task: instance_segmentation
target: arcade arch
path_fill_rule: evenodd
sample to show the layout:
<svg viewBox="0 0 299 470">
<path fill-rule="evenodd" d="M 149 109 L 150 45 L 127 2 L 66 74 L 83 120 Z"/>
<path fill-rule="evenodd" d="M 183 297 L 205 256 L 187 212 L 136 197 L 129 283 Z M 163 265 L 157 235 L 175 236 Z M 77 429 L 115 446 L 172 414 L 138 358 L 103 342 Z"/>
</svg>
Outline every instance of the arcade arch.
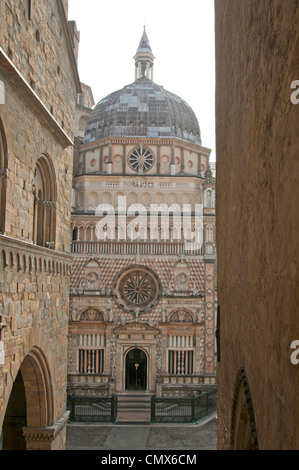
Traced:
<svg viewBox="0 0 299 470">
<path fill-rule="evenodd" d="M 16 378 L 12 385 L 11 391 L 5 412 L 3 424 L 3 450 L 21 450 L 27 448 L 24 435 L 24 429 L 28 428 L 35 429 L 47 428 L 53 425 L 54 416 L 53 393 L 49 368 L 46 359 L 41 351 L 37 348 L 33 348 L 27 355 L 22 363 Z"/>
</svg>

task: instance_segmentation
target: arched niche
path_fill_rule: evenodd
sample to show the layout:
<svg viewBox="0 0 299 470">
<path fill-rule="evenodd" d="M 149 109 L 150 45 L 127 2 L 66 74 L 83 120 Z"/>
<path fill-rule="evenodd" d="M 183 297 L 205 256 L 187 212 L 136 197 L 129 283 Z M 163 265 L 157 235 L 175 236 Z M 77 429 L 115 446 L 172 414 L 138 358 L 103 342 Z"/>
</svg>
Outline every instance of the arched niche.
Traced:
<svg viewBox="0 0 299 470">
<path fill-rule="evenodd" d="M 104 314 L 100 310 L 93 308 L 88 308 L 81 313 L 80 317 L 80 321 L 96 322 L 97 321 L 104 321 Z"/>
<path fill-rule="evenodd" d="M 192 313 L 184 309 L 178 309 L 176 310 L 170 314 L 169 321 L 170 322 L 182 323 L 185 322 L 192 322 L 194 321 Z"/>
</svg>

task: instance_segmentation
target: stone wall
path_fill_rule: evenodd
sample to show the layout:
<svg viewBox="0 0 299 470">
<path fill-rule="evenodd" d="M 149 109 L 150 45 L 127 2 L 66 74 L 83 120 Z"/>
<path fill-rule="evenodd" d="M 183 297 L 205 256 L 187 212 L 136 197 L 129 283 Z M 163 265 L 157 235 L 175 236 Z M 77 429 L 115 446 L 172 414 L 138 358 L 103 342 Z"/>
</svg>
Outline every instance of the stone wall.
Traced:
<svg viewBox="0 0 299 470">
<path fill-rule="evenodd" d="M 45 2 L 42 8 L 33 4 L 30 21 L 25 6 L 26 2 L 6 1 L 1 3 L 1 26 L 0 30 L 1 60 L 0 78 L 5 88 L 5 103 L 0 105 L 2 122 L 7 143 L 8 162 L 6 214 L 5 233 L 10 236 L 31 242 L 33 238 L 33 198 L 32 187 L 37 159 L 43 154 L 48 155 L 53 163 L 57 190 L 56 219 L 56 249 L 60 251 L 70 251 L 68 221 L 70 217 L 71 204 L 69 192 L 72 182 L 73 153 L 71 148 L 72 142 L 77 90 L 80 84 L 73 68 L 75 63 L 68 46 L 67 35 L 67 23 L 63 19 L 59 1 Z M 41 32 L 37 39 L 37 31 Z"/>
<path fill-rule="evenodd" d="M 26 449 L 56 449 L 65 447 L 66 414 L 67 346 L 70 269 L 70 225 L 73 151 L 72 146 L 76 99 L 80 84 L 62 1 L 32 2 L 5 0 L 0 4 L 0 80 L 5 91 L 4 98 L 0 105 L 1 206 L 0 265 L 0 312 L 5 328 L 2 332 L 4 357 L 0 365 L 0 435 L 3 425 L 5 446 L 10 449 L 16 445 L 14 429 L 19 426 L 18 437 L 19 447 L 26 445 Z M 51 206 L 51 217 L 47 224 L 53 227 L 54 245 L 35 244 L 34 227 L 40 221 L 35 217 L 38 206 L 34 187 L 38 161 L 43 157 L 51 170 L 49 183 L 53 188 L 54 199 L 44 199 L 42 204 Z M 17 424 L 10 398 L 21 402 L 26 394 L 26 414 Z M 17 390 L 14 386 L 16 382 L 24 384 Z M 30 2 L 32 7 L 30 16 L 28 6 Z M 22 434 L 25 444 L 20 441 Z"/>
<path fill-rule="evenodd" d="M 216 61 L 217 95 L 216 103 L 217 133 L 217 206 L 218 298 L 221 319 L 220 330 L 221 357 L 218 366 L 219 407 L 218 412 L 218 440 L 220 449 L 235 448 L 238 431 L 238 391 L 242 385 L 252 439 L 248 446 L 263 449 L 298 449 L 299 436 L 298 425 L 299 414 L 298 403 L 299 378 L 298 366 L 291 363 L 291 342 L 299 338 L 298 321 L 298 240 L 299 227 L 298 180 L 299 170 L 298 147 L 298 120 L 299 106 L 291 103 L 291 83 L 299 78 L 299 5 L 297 0 L 238 0 L 216 0 Z"/>
<path fill-rule="evenodd" d="M 1 2 L 0 9 L 0 40 L 1 48 L 13 63 L 17 69 L 66 133 L 72 136 L 73 132 L 73 123 L 76 103 L 75 86 L 76 78 L 75 57 L 69 37 L 69 30 L 61 0 L 39 3 L 31 1 L 31 12 L 29 17 L 28 0 L 6 0 Z M 69 56 L 68 60 L 64 59 Z"/>
<path fill-rule="evenodd" d="M 8 82 L 4 82 L 6 86 L 6 100 L 5 105 L 0 105 L 1 118 L 7 143 L 8 158 L 7 177 L 7 187 L 5 225 L 5 235 L 29 242 L 33 241 L 33 225 L 34 201 L 33 186 L 37 160 L 42 155 L 46 155 L 53 164 L 56 190 L 56 249 L 61 252 L 70 250 L 68 222 L 70 218 L 71 202 L 69 193 L 72 183 L 72 147 L 65 148 L 48 130 L 44 128 L 43 124 L 38 117 L 24 102 L 23 97 L 16 93 L 14 87 Z M 0 70 L 0 80 L 2 74 Z"/>
</svg>

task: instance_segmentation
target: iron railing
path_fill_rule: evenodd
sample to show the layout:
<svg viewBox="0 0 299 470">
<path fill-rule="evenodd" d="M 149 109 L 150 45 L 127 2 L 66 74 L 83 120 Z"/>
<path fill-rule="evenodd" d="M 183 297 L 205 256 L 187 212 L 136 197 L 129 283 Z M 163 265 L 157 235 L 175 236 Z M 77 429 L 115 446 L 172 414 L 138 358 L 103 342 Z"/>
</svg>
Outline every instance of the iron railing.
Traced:
<svg viewBox="0 0 299 470">
<path fill-rule="evenodd" d="M 171 397 L 156 397 L 154 394 L 151 398 L 151 422 L 162 423 L 189 423 L 201 420 L 217 412 L 217 392 L 216 387 L 202 392 L 198 396 L 177 398 Z M 70 412 L 70 422 L 112 422 L 116 422 L 117 416 L 117 395 L 107 397 L 84 397 L 68 396 L 67 407 Z"/>
<path fill-rule="evenodd" d="M 169 422 L 178 423 L 185 423 L 198 421 L 215 413 L 217 409 L 217 390 L 216 388 L 201 392 L 198 396 L 178 398 L 170 397 L 159 397 L 153 396 L 151 402 L 151 422 L 160 422 L 165 423 Z"/>
<path fill-rule="evenodd" d="M 70 421 L 77 422 L 115 422 L 117 415 L 117 396 L 114 395 L 109 397 L 86 397 L 68 396 L 67 405 L 68 409 L 70 412 Z"/>
</svg>

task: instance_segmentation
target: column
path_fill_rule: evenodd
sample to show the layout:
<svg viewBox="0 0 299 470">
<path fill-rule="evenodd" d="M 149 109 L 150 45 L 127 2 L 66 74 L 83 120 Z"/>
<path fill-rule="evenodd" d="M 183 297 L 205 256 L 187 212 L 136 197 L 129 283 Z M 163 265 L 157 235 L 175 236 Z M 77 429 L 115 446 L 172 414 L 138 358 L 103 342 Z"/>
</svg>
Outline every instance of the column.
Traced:
<svg viewBox="0 0 299 470">
<path fill-rule="evenodd" d="M 32 239 L 34 244 L 37 244 L 37 233 L 38 215 L 38 199 L 36 194 L 35 193 L 35 189 L 33 193 L 34 200 L 33 213 L 34 211 L 33 218 L 33 234 Z"/>
<path fill-rule="evenodd" d="M 151 66 L 151 78 L 149 78 L 153 81 L 154 81 L 153 68 L 153 66 Z"/>
<path fill-rule="evenodd" d="M 100 149 L 100 163 L 99 168 L 100 172 L 102 172 L 103 174 L 104 170 L 103 154 L 103 146 L 101 146 Z"/>
<path fill-rule="evenodd" d="M 83 155 L 83 163 L 84 173 L 85 175 L 87 171 L 86 166 L 86 153 L 88 152 L 84 152 Z"/>
<path fill-rule="evenodd" d="M 176 145 L 172 144 L 172 155 L 171 159 L 170 172 L 171 176 L 174 176 L 176 172 L 175 165 L 175 146 Z"/>
<path fill-rule="evenodd" d="M 176 145 L 172 144 L 172 158 L 171 163 L 174 164 L 175 164 L 175 146 Z"/>
<path fill-rule="evenodd" d="M 126 147 L 127 146 L 123 145 L 123 174 L 127 173 L 126 172 L 126 153 L 125 151 Z"/>
<path fill-rule="evenodd" d="M 107 163 L 107 173 L 110 174 L 112 173 L 112 145 L 113 144 L 109 143 L 109 159 Z"/>
<path fill-rule="evenodd" d="M 184 154 L 184 150 L 181 146 L 181 171 L 184 172 L 185 170 L 185 159 Z"/>
<path fill-rule="evenodd" d="M 161 156 L 160 151 L 160 145 L 158 145 L 157 150 L 157 174 L 160 174 L 160 170 L 161 164 L 160 160 Z"/>
<path fill-rule="evenodd" d="M 203 155 L 199 154 L 199 174 L 201 177 L 202 175 L 203 177 L 201 168 L 202 164 L 202 156 Z"/>
</svg>

